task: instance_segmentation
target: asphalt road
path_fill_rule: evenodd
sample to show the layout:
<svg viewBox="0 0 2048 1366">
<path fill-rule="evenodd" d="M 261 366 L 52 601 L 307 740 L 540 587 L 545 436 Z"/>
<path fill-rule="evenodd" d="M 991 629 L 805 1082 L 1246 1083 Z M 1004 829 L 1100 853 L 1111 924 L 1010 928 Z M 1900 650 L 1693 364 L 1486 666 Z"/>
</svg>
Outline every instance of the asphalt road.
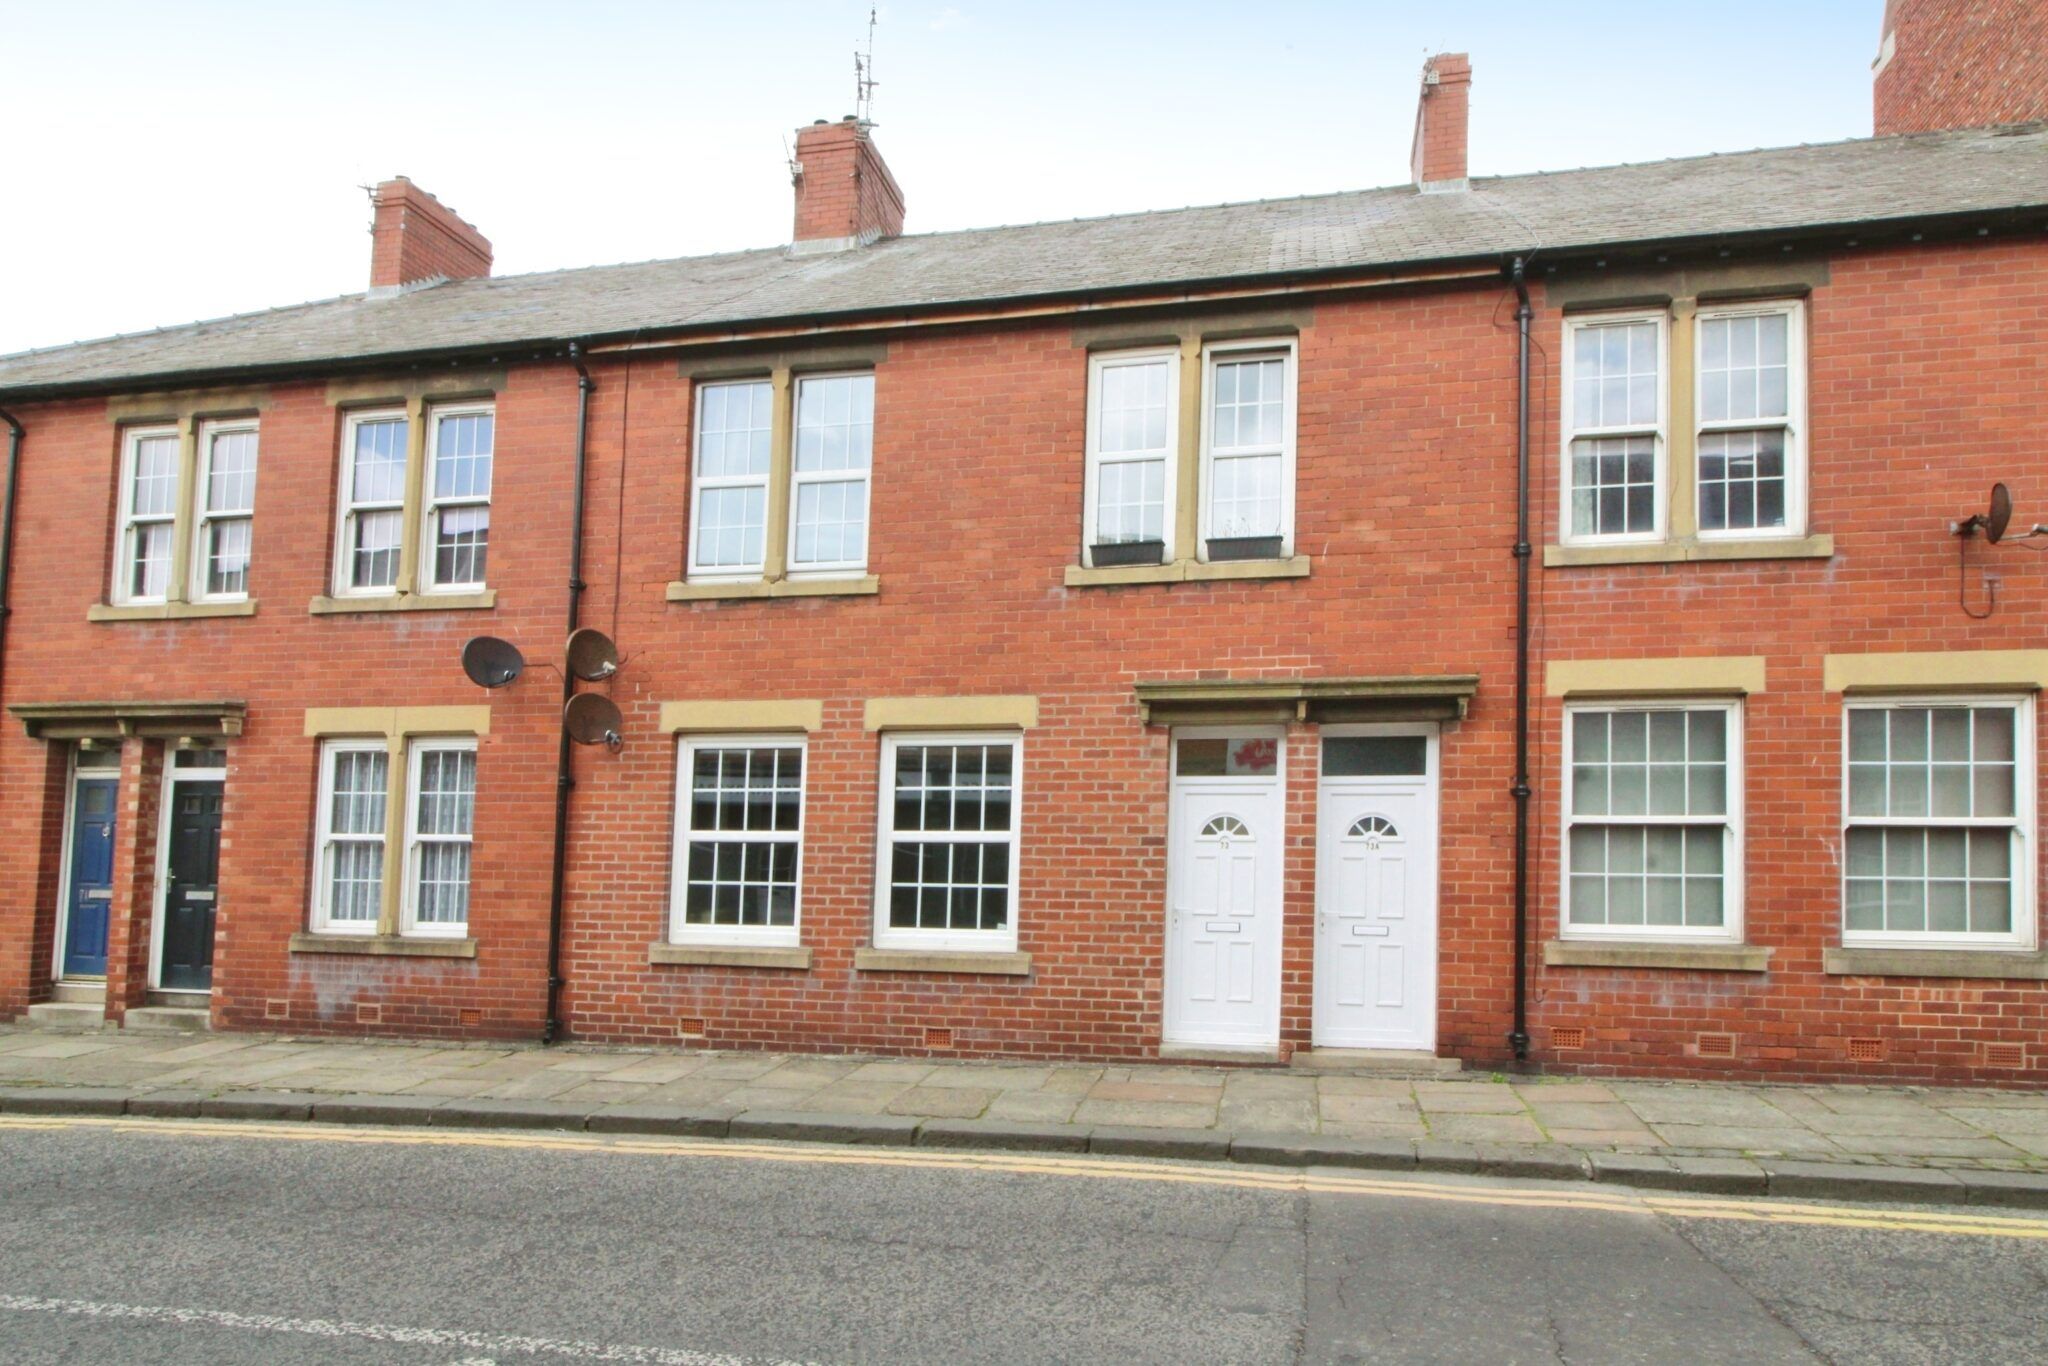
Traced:
<svg viewBox="0 0 2048 1366">
<path fill-rule="evenodd" d="M 1117 1361 L 1888 1362 L 2048 1361 L 2048 1221 L 1973 1211 L 1892 1211 L 1646 1197 L 1604 1188 L 1138 1162 L 785 1148 L 572 1136 L 418 1133 L 174 1122 L 0 1121 L 0 1359 L 9 1362 L 823 1362 Z"/>
</svg>

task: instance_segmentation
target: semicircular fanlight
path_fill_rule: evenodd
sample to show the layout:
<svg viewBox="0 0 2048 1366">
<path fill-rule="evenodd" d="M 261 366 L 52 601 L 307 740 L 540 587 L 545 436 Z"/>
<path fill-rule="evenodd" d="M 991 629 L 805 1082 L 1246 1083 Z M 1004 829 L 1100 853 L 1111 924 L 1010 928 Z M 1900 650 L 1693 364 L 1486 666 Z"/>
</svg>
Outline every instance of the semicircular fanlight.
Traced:
<svg viewBox="0 0 2048 1366">
<path fill-rule="evenodd" d="M 1228 838 L 1247 837 L 1250 832 L 1243 822 L 1234 816 L 1226 814 L 1211 818 L 1200 832 L 1203 838 Z"/>
<path fill-rule="evenodd" d="M 1360 819 L 1353 824 L 1347 833 L 1348 838 L 1398 838 L 1398 830 L 1392 823 L 1379 816 L 1368 816 Z"/>
</svg>

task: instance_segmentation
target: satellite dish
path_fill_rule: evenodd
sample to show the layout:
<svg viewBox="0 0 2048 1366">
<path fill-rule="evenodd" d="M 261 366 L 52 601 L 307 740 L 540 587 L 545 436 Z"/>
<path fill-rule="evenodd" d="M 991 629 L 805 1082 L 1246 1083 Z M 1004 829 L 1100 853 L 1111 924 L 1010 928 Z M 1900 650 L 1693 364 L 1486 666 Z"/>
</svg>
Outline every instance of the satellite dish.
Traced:
<svg viewBox="0 0 2048 1366">
<path fill-rule="evenodd" d="M 1985 523 L 1986 540 L 1995 545 L 2002 540 L 2007 530 L 2012 514 L 2012 500 L 2007 486 L 2001 482 L 1993 484 L 1990 507 Z"/>
<path fill-rule="evenodd" d="M 462 652 L 462 667 L 468 678 L 480 687 L 493 689 L 509 684 L 520 676 L 525 666 L 523 656 L 517 647 L 509 641 L 490 636 L 479 636 L 467 641 Z"/>
<path fill-rule="evenodd" d="M 571 697 L 564 709 L 564 725 L 571 739 L 582 744 L 606 744 L 616 748 L 622 744 L 621 731 L 623 720 L 620 710 L 609 698 L 597 693 L 581 693 Z"/>
<path fill-rule="evenodd" d="M 612 676 L 618 669 L 618 653 L 614 643 L 606 634 L 591 628 L 584 628 L 576 631 L 569 637 L 566 649 L 566 660 L 569 670 L 575 677 L 587 681 L 600 681 Z"/>
</svg>

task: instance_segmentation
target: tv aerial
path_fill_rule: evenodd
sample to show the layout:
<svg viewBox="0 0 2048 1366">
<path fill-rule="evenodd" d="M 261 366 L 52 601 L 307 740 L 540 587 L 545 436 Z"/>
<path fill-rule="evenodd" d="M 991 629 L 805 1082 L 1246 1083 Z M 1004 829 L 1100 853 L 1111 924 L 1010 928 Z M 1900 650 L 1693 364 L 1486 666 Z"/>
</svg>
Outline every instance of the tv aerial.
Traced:
<svg viewBox="0 0 2048 1366">
<path fill-rule="evenodd" d="M 508 685 L 520 676 L 525 666 L 523 655 L 513 643 L 497 637 L 479 636 L 469 640 L 464 646 L 461 658 L 463 670 L 470 681 L 485 689 L 494 689 Z"/>
</svg>

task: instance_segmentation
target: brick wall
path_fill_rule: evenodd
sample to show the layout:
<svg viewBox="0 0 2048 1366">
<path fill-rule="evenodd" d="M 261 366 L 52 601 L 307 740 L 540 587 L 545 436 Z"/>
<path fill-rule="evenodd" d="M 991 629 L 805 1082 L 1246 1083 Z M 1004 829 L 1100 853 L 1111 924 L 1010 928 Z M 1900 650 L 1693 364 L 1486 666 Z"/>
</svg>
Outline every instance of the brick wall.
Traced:
<svg viewBox="0 0 2048 1366">
<path fill-rule="evenodd" d="M 2037 0 L 1888 0 L 1879 58 L 1873 82 L 1874 130 L 1878 135 L 2048 120 L 2048 6 Z"/>
<path fill-rule="evenodd" d="M 1068 589 L 1081 508 L 1087 351 L 1063 323 L 896 336 L 878 366 L 870 598 L 668 603 L 686 546 L 692 393 L 672 357 L 595 364 L 584 621 L 614 634 L 626 663 L 606 689 L 626 713 L 625 750 L 577 750 L 563 1001 L 570 1034 L 587 1039 L 916 1053 L 939 1026 L 962 1054 L 1148 1057 L 1160 1039 L 1168 733 L 1139 723 L 1136 679 L 1463 673 L 1482 678 L 1468 721 L 1447 729 L 1443 749 L 1439 1048 L 1485 1066 L 1503 1060 L 1511 997 L 1514 340 L 1511 295 L 1489 285 L 1317 300 L 1300 337 L 1298 546 L 1314 563 L 1310 579 Z M 1811 303 L 1812 525 L 1836 538 L 1833 560 L 1539 571 L 1537 686 L 1544 658 L 1764 654 L 1771 674 L 1747 710 L 1748 938 L 1776 951 L 1766 974 L 1534 968 L 1531 1020 L 1543 1065 L 1677 1075 L 2048 1081 L 2048 986 L 1840 978 L 1819 971 L 1838 926 L 1839 698 L 1820 692 L 1820 660 L 1829 650 L 2013 648 L 2048 628 L 2048 567 L 2022 549 L 1999 550 L 2000 614 L 1980 624 L 1957 611 L 1950 520 L 1980 506 L 1993 478 L 2013 481 L 2023 522 L 2048 516 L 2032 435 L 2043 426 L 2048 257 L 2036 243 L 1994 242 L 1838 253 Z M 455 663 L 462 640 L 484 631 L 513 638 L 539 666 L 560 649 L 574 373 L 558 365 L 515 367 L 500 395 L 491 612 L 308 617 L 328 570 L 340 419 L 319 384 L 279 387 L 264 410 L 252 619 L 92 625 L 110 540 L 117 436 L 98 401 L 31 407 L 5 701 L 236 696 L 249 702 L 248 733 L 229 747 L 217 1017 L 229 1027 L 531 1037 L 543 1012 L 557 679 L 540 666 L 497 694 L 480 760 L 471 962 L 290 956 L 285 944 L 305 920 L 316 767 L 303 707 L 478 702 Z M 879 739 L 861 724 L 868 697 L 1027 692 L 1042 702 L 1025 742 L 1019 941 L 1034 960 L 1028 979 L 855 972 L 853 951 L 871 940 Z M 809 972 L 648 964 L 667 922 L 676 744 L 656 729 L 664 700 L 821 697 L 824 726 L 809 739 L 803 909 Z M 46 992 L 62 768 L 9 720 L 0 756 L 0 1014 Z M 1309 1042 L 1316 731 L 1291 729 L 1282 1034 L 1291 1047 Z M 1535 940 L 1556 933 L 1558 708 L 1537 707 Z M 1539 294 L 1535 502 L 1544 539 L 1554 539 L 1558 314 Z M 2025 1043 L 2029 1069 L 1983 1070 L 1983 1039 Z M 1735 1034 L 1733 1059 L 1695 1056 L 1701 1030 Z M 1845 1039 L 1885 1037 L 1885 1062 L 1850 1063 Z M 1585 1049 L 1553 1051 L 1556 1026 L 1586 1027 Z"/>
<path fill-rule="evenodd" d="M 1087 353 L 1066 325 L 897 340 L 877 369 L 871 566 L 883 587 L 872 599 L 668 604 L 660 591 L 683 565 L 691 397 L 670 360 L 604 368 L 594 429 L 594 507 L 622 497 L 626 547 L 616 633 L 629 662 L 612 688 L 633 738 L 619 757 L 590 753 L 579 777 L 572 903 L 583 908 L 601 891 L 603 914 L 572 914 L 564 972 L 573 1030 L 586 1038 L 673 1040 L 680 1022 L 702 1022 L 711 1045 L 918 1051 L 925 1026 L 952 1028 L 956 1052 L 1142 1057 L 1158 1046 L 1163 939 L 1168 732 L 1140 725 L 1134 680 L 1211 676 L 1481 672 L 1485 680 L 1471 719 L 1447 741 L 1445 805 L 1453 820 L 1506 822 L 1510 735 L 1513 345 L 1491 289 L 1318 307 L 1301 340 L 1298 544 L 1316 560 L 1310 580 L 1069 590 L 1061 577 L 1078 552 Z M 856 973 L 852 954 L 871 939 L 880 738 L 861 726 L 866 697 L 1027 692 L 1041 698 L 1040 725 L 1025 734 L 1019 947 L 1034 956 L 1030 979 Z M 660 701 L 755 696 L 825 699 L 824 727 L 809 738 L 803 911 L 810 972 L 648 965 L 647 946 L 666 933 L 675 743 L 653 732 Z M 1507 1032 L 1498 985 L 1508 941 L 1492 922 L 1505 899 L 1508 843 L 1488 837 L 1445 848 L 1446 1045 L 1483 1052 Z M 1306 1044 L 1313 858 L 1314 728 L 1301 728 L 1291 754 L 1285 1038 Z M 594 566 L 591 622 L 609 627 L 611 570 Z M 631 421 L 621 444 L 617 413 L 630 389 Z"/>
<path fill-rule="evenodd" d="M 1957 547 L 1947 524 L 1984 506 L 1994 479 L 2012 482 L 2020 527 L 2048 518 L 2048 483 L 2036 434 L 2048 413 L 2048 358 L 2031 340 L 2048 328 L 2048 254 L 2035 244 L 2004 244 L 1841 254 L 1810 302 L 1811 527 L 1835 536 L 1833 560 L 1554 570 L 1540 575 L 1542 659 L 1688 655 L 1765 655 L 1769 688 L 1747 700 L 1747 940 L 1775 951 L 1767 974 L 1539 967 L 1531 1014 L 1540 1055 L 1570 1068 L 1684 1075 L 1878 1079 L 1999 1084 L 2048 1081 L 2048 983 L 1835 977 L 1822 973 L 1822 949 L 1839 942 L 1842 696 L 1821 691 L 1826 653 L 2036 648 L 2048 629 L 2048 565 L 2023 547 L 1970 551 L 2000 579 L 1998 611 L 1986 622 L 1969 619 L 1957 605 Z M 1534 764 L 1539 855 L 1534 876 L 1543 938 L 1557 933 L 1561 706 L 1544 705 Z M 1982 1067 L 1984 1042 L 2023 1042 L 2029 1066 L 2020 1071 Z M 1556 452 L 1555 377 L 1546 373 L 1539 451 Z M 1584 1050 L 1553 1053 L 1548 1032 L 1562 1025 L 1587 1029 Z M 1734 1033 L 1733 1058 L 1699 1057 L 1698 1034 Z M 1884 1039 L 1884 1062 L 1851 1062 L 1848 1038 Z M 1555 456 L 1545 463 L 1542 522 L 1555 536 Z M 1547 346 L 1557 335 L 1557 314 L 1545 310 L 1536 325 Z"/>
<path fill-rule="evenodd" d="M 492 732 L 480 742 L 473 926 L 483 946 L 473 963 L 288 955 L 286 940 L 307 921 L 317 742 L 302 734 L 305 707 L 470 704 L 487 699 L 460 672 L 459 649 L 472 634 L 504 634 L 539 658 L 559 649 L 567 550 L 566 507 L 575 416 L 573 373 L 516 369 L 498 399 L 500 450 L 510 454 L 496 485 L 490 570 L 502 603 L 495 611 L 309 616 L 308 601 L 328 590 L 342 418 L 320 383 L 276 387 L 263 411 L 251 580 L 255 617 L 88 624 L 87 607 L 106 598 L 120 442 L 103 400 L 27 408 L 4 702 L 233 699 L 248 703 L 247 733 L 228 743 L 215 972 L 217 1022 L 227 1025 L 355 1032 L 359 1005 L 381 1006 L 383 1033 L 532 1037 L 544 1012 L 546 908 L 558 700 L 545 674 L 528 687 L 491 694 Z M 0 731 L 0 1015 L 48 995 L 64 794 L 63 747 L 29 739 L 10 716 Z M 112 947 L 132 951 L 110 975 L 110 1009 L 140 1003 L 146 970 L 162 742 L 125 743 L 116 877 L 133 868 L 134 929 Z"/>
</svg>

